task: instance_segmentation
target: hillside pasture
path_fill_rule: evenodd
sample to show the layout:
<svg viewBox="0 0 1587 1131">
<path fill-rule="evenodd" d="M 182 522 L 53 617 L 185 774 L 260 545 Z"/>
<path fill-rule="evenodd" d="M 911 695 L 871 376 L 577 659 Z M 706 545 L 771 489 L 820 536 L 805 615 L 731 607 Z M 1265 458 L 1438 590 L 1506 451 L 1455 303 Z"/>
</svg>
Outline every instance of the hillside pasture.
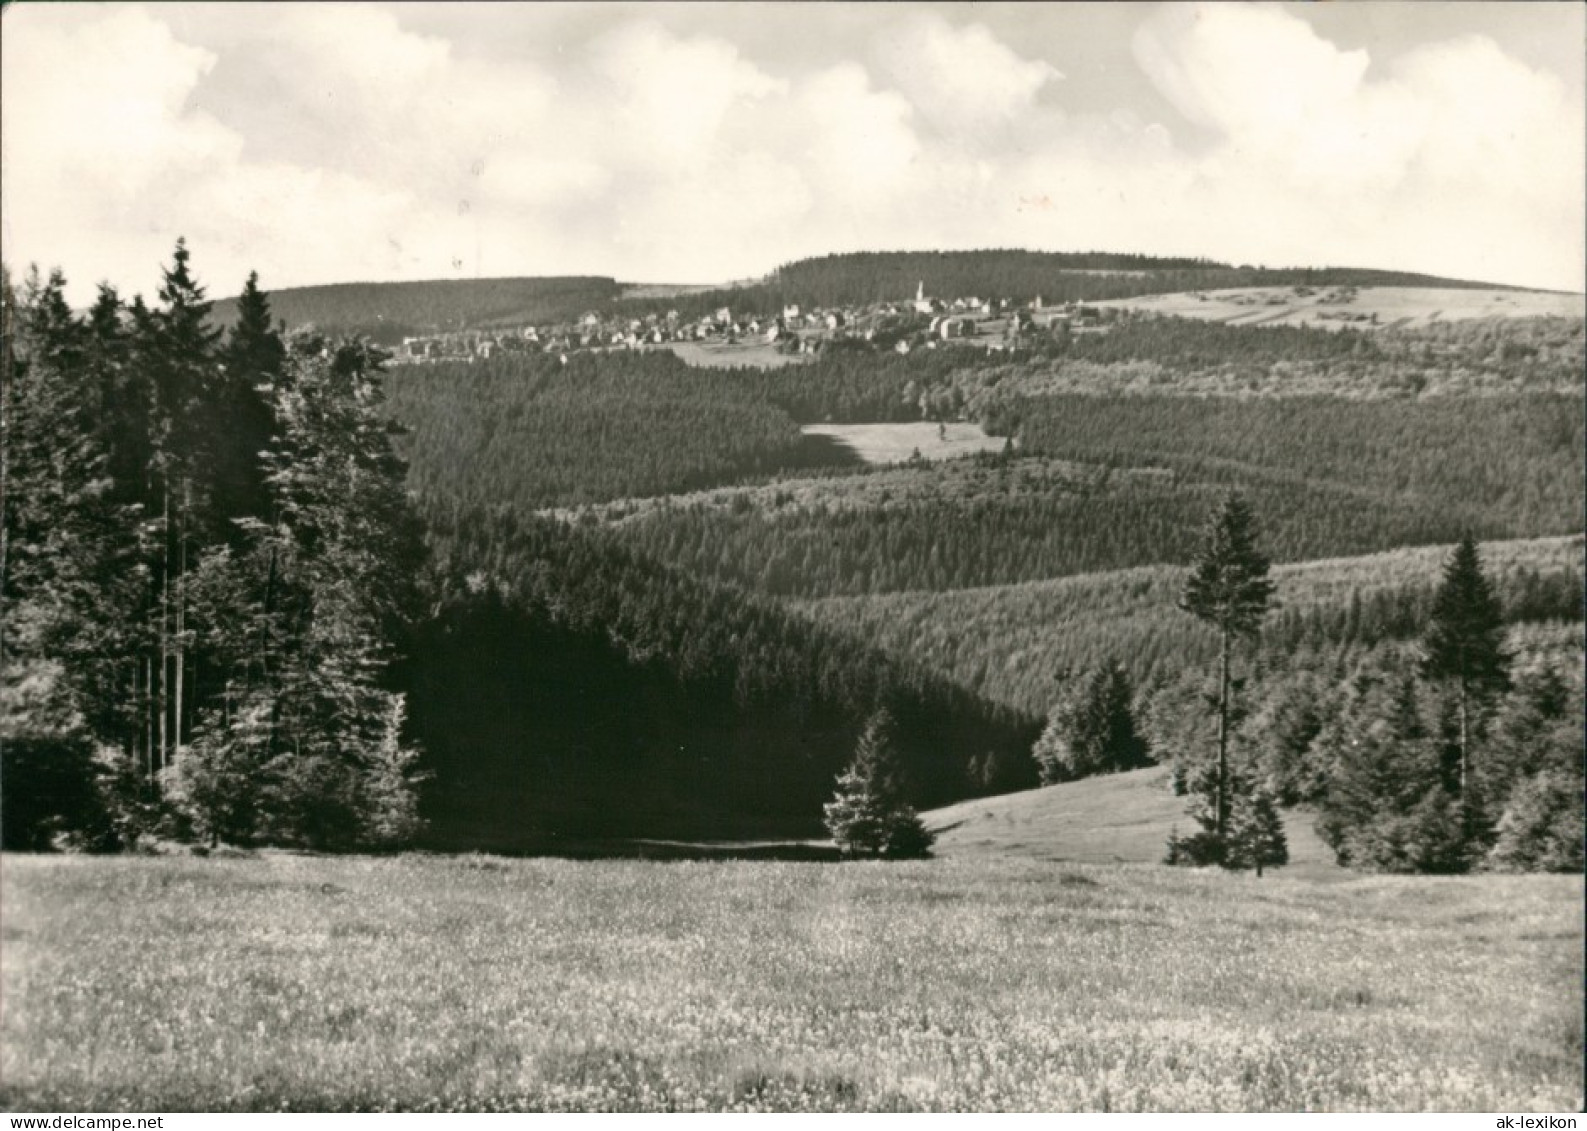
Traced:
<svg viewBox="0 0 1587 1131">
<path fill-rule="evenodd" d="M 1056 863 L 1101 864 L 1160 864 L 1171 832 L 1187 833 L 1195 827 L 1186 814 L 1187 800 L 1171 792 L 1168 767 L 1159 766 L 963 802 L 921 814 L 928 828 L 939 835 L 935 854 L 950 859 L 1026 858 Z M 1283 875 L 1321 880 L 1341 880 L 1350 878 L 1315 832 L 1313 814 L 1301 808 L 1283 813 L 1290 858 Z"/>
<path fill-rule="evenodd" d="M 0 1100 L 7 1110 L 591 1110 L 1298 1111 L 1302 1110 L 1577 1111 L 1582 1103 L 1583 897 L 1580 877 L 1348 878 L 1334 883 L 1133 865 L 1057 865 L 1036 859 L 943 859 L 906 864 L 672 863 L 471 857 L 329 858 L 269 854 L 251 859 L 6 857 L 0 872 L 5 915 Z"/>
<path fill-rule="evenodd" d="M 1241 288 L 1155 295 L 1100 301 L 1094 305 L 1229 323 L 1242 326 L 1290 325 L 1332 329 L 1418 328 L 1437 322 L 1487 318 L 1582 317 L 1587 310 L 1587 298 L 1579 294 L 1497 289 L 1409 287 L 1291 287 Z"/>
<path fill-rule="evenodd" d="M 889 465 L 907 462 L 916 456 L 929 461 L 940 461 L 983 453 L 1002 452 L 1007 441 L 1004 437 L 988 435 L 979 424 L 959 422 L 944 423 L 918 422 L 913 423 L 861 424 L 824 424 L 802 425 L 801 430 L 804 434 L 830 437 L 852 449 L 864 462 L 874 465 Z"/>
</svg>

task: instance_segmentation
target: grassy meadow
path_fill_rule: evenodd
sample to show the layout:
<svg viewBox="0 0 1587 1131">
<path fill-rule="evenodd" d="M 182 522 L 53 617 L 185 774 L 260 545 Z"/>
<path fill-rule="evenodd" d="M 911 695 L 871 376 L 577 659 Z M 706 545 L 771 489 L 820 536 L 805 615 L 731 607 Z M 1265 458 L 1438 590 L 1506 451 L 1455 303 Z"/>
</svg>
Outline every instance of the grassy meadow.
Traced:
<svg viewBox="0 0 1587 1131">
<path fill-rule="evenodd" d="M 0 866 L 4 910 L 0 1101 L 9 1110 L 363 1109 L 694 1110 L 1579 1110 L 1582 1093 L 1583 890 L 1580 876 L 1314 879 L 951 855 L 919 864 L 599 861 L 465 857 L 327 858 L 270 853 L 252 858 L 5 857 Z"/>
<path fill-rule="evenodd" d="M 1476 288 L 1396 287 L 1257 287 L 1178 293 L 1099 301 L 1096 305 L 1246 325 L 1304 325 L 1329 329 L 1362 323 L 1345 320 L 1355 315 L 1373 327 L 1412 328 L 1443 321 L 1483 318 L 1582 317 L 1583 299 L 1578 294 Z"/>
</svg>

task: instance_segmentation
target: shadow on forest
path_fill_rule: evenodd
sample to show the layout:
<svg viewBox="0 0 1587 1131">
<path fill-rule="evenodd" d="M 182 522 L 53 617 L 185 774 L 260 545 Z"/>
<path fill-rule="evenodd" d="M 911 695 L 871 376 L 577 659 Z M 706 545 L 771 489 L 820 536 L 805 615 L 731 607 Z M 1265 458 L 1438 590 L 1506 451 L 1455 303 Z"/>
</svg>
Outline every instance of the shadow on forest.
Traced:
<svg viewBox="0 0 1587 1131">
<path fill-rule="evenodd" d="M 865 462 L 849 444 L 833 436 L 814 433 L 802 433 L 796 453 L 783 464 L 785 470 L 855 467 L 865 467 Z"/>
</svg>

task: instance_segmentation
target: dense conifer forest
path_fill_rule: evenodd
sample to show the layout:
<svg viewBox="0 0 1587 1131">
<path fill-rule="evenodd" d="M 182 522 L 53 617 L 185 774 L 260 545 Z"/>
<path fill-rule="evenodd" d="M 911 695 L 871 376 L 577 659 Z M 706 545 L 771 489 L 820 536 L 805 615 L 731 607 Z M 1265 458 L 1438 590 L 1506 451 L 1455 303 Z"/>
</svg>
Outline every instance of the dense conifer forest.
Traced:
<svg viewBox="0 0 1587 1131">
<path fill-rule="evenodd" d="M 564 364 L 554 355 L 510 355 L 473 364 L 397 367 L 388 381 L 391 410 L 409 429 L 403 445 L 413 460 L 412 483 L 417 489 L 473 505 L 516 504 L 536 508 L 686 491 L 779 471 L 856 462 L 852 454 L 816 437 L 802 437 L 795 420 L 730 371 L 693 369 L 669 353 L 575 354 Z"/>
<path fill-rule="evenodd" d="M 846 629 L 896 655 L 909 657 L 998 702 L 1035 713 L 1046 709 L 1057 688 L 1072 675 L 1117 659 L 1138 684 L 1148 686 L 1205 666 L 1215 654 L 1214 642 L 1176 609 L 1175 596 L 1184 572 L 1178 567 L 1152 566 L 1046 580 L 943 592 L 924 590 L 795 601 L 793 608 L 836 629 Z M 1380 645 L 1413 641 L 1430 616 L 1441 546 L 1277 567 L 1278 600 L 1262 629 L 1261 650 L 1267 662 L 1283 663 L 1296 654 L 1338 658 Z M 1580 633 L 1584 565 L 1581 536 L 1486 544 L 1487 562 L 1507 625 L 1528 637 L 1530 650 L 1554 655 Z"/>
<path fill-rule="evenodd" d="M 1229 738 L 1217 780 L 1240 792 L 1224 862 L 1277 862 L 1272 805 L 1312 805 L 1341 861 L 1390 871 L 1581 866 L 1557 835 L 1581 809 L 1565 723 L 1580 698 L 1584 412 L 1581 320 L 1475 321 L 1414 331 L 1243 327 L 1106 311 L 1089 333 L 1026 325 L 995 350 L 963 345 L 898 353 L 855 337 L 784 368 L 696 369 L 665 350 L 522 353 L 393 368 L 368 338 L 595 311 L 710 308 L 722 295 L 620 300 L 611 280 L 571 279 L 309 289 L 270 297 L 251 280 L 232 310 L 214 311 L 180 243 L 155 306 L 103 289 L 90 312 L 70 310 L 59 274 L 6 286 L 4 448 L 4 822 L 7 847 L 130 848 L 169 840 L 361 850 L 405 845 L 550 851 L 624 838 L 815 837 L 863 729 L 885 715 L 899 811 L 1152 762 L 1169 763 L 1191 798 L 1207 799 L 1209 636 L 1177 599 L 1209 514 L 1241 500 L 1278 581 L 1223 699 Z M 791 265 L 735 298 L 837 305 L 930 291 L 1084 298 L 1210 286 L 1424 284 L 1444 281 L 1345 271 L 1277 272 L 1131 256 L 959 253 L 833 257 Z M 1002 453 L 876 468 L 802 424 L 970 422 L 1003 439 Z M 1426 660 L 1454 607 L 1481 611 L 1493 659 L 1483 683 Z M 1367 730 L 1417 753 L 1393 772 L 1353 740 Z M 1465 538 L 1461 570 L 1437 580 L 1446 547 Z"/>
<path fill-rule="evenodd" d="M 858 726 L 877 704 L 892 712 L 912 796 L 924 804 L 1034 784 L 1027 752 L 1037 725 L 1032 714 L 997 707 L 904 660 L 891 659 L 855 638 L 816 626 L 765 600 L 697 580 L 629 553 L 598 531 L 581 531 L 552 520 L 472 513 L 432 519 L 432 538 L 445 588 L 413 651 L 413 722 L 436 776 L 428 810 L 442 844 L 546 845 L 550 837 L 819 835 L 821 803 L 853 746 Z"/>
</svg>

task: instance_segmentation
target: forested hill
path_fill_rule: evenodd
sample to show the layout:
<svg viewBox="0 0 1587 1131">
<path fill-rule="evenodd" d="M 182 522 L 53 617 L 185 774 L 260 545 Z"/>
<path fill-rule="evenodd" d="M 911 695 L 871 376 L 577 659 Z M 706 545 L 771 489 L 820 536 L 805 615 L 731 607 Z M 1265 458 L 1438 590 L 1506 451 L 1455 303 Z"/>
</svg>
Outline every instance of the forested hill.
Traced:
<svg viewBox="0 0 1587 1131">
<path fill-rule="evenodd" d="M 312 323 L 323 332 L 363 334 L 382 344 L 396 344 L 405 336 L 573 321 L 588 311 L 636 316 L 673 310 L 690 319 L 723 307 L 769 315 L 794 302 L 808 307 L 851 306 L 907 300 L 922 283 L 930 297 L 1041 298 L 1047 303 L 1115 299 L 1188 291 L 1261 286 L 1312 286 L 1487 287 L 1491 284 L 1361 268 L 1253 268 L 1206 260 L 1097 252 L 1039 252 L 1005 249 L 945 252 L 858 252 L 799 260 L 780 267 L 759 284 L 649 297 L 621 298 L 625 287 L 606 277 L 533 277 L 381 283 L 351 283 L 271 291 L 272 312 L 291 327 Z M 211 317 L 220 327 L 230 326 L 236 319 L 235 299 L 216 301 Z"/>
<path fill-rule="evenodd" d="M 323 333 L 367 335 L 380 344 L 394 344 L 406 336 L 507 325 L 575 320 L 588 310 L 607 307 L 618 295 L 621 287 L 611 278 L 571 276 L 377 283 L 352 283 L 287 289 L 270 292 L 271 311 L 291 328 L 313 322 Z M 226 328 L 236 321 L 236 299 L 215 302 L 211 319 Z"/>
<path fill-rule="evenodd" d="M 1045 302 L 1096 301 L 1191 291 L 1264 286 L 1489 288 L 1492 284 L 1392 271 L 1343 267 L 1263 268 L 1231 265 L 1210 260 L 1096 252 L 1041 252 L 1007 249 L 969 251 L 844 253 L 796 261 L 779 267 L 759 286 L 705 292 L 668 299 L 628 300 L 623 307 L 646 311 L 674 309 L 689 317 L 726 305 L 734 309 L 776 310 L 789 303 L 810 306 L 856 306 L 909 299 L 922 284 L 927 297 L 950 299 L 969 296 Z"/>
<path fill-rule="evenodd" d="M 1273 268 L 1234 266 L 1210 260 L 1096 252 L 1042 252 L 1002 249 L 958 252 L 870 252 L 833 255 L 797 261 L 777 269 L 767 285 L 790 301 L 858 303 L 911 296 L 922 283 L 928 296 L 949 298 L 967 295 L 1028 300 L 1038 296 L 1049 302 L 1248 286 L 1377 286 L 1474 287 L 1486 284 L 1400 272 L 1345 267 Z"/>
</svg>

